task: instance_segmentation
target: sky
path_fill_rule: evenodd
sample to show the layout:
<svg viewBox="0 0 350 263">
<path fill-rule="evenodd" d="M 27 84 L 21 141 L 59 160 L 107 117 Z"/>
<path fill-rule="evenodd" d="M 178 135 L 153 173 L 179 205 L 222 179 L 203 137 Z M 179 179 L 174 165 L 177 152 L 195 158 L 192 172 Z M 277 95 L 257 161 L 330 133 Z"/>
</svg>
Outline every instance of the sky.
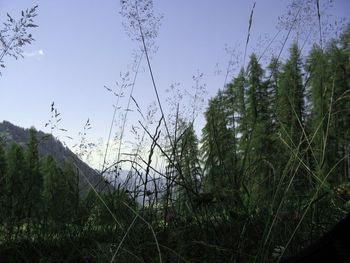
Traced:
<svg viewBox="0 0 350 263">
<path fill-rule="evenodd" d="M 139 43 L 130 39 L 123 25 L 126 21 L 120 14 L 120 1 L 104 0 L 55 0 L 48 1 L 20 0 L 0 0 L 0 23 L 6 22 L 6 12 L 14 18 L 19 18 L 21 11 L 38 5 L 38 16 L 34 18 L 38 27 L 31 30 L 35 42 L 23 48 L 23 58 L 15 59 L 6 55 L 3 60 L 6 68 L 1 70 L 0 83 L 0 122 L 4 120 L 25 128 L 32 126 L 39 130 L 50 132 L 49 126 L 44 126 L 51 118 L 51 102 L 60 114 L 59 127 L 68 131 L 56 131 L 56 135 L 70 147 L 77 143 L 88 119 L 92 126 L 87 135 L 89 141 L 94 142 L 107 140 L 114 110 L 113 105 L 117 105 L 117 97 L 107 90 L 105 86 L 115 91 L 119 90 L 117 83 L 122 83 L 121 77 L 129 71 L 130 84 L 134 76 L 133 68 L 134 54 L 139 52 Z M 154 0 L 154 13 L 163 15 L 155 44 L 158 48 L 151 58 L 151 63 L 161 102 L 166 113 L 171 111 L 171 101 L 186 89 L 193 94 L 196 84 L 192 77 L 203 74 L 198 85 L 205 85 L 207 92 L 202 110 L 204 110 L 208 99 L 224 86 L 228 64 L 231 57 L 237 63 L 233 69 L 239 69 L 248 59 L 243 60 L 250 16 L 254 2 L 250 0 L 177 0 Z M 247 52 L 247 58 L 252 51 L 261 53 L 267 45 L 266 39 L 274 36 L 277 32 L 278 17 L 287 12 L 287 5 L 292 1 L 256 0 Z M 145 58 L 143 59 L 135 82 L 133 97 L 138 104 L 142 113 L 146 115 L 148 108 L 156 99 Z M 332 21 L 345 17 L 349 19 L 350 0 L 336 0 L 333 7 L 328 10 Z M 133 111 L 128 116 L 126 140 L 132 140 L 129 130 L 142 119 L 136 109 L 135 104 L 131 103 Z M 122 108 L 116 112 L 118 119 L 126 106 L 131 87 L 128 86 L 118 104 Z M 195 126 L 199 137 L 204 123 L 203 113 L 198 113 Z M 180 109 L 191 108 L 187 100 L 180 102 Z M 166 92 L 172 84 L 180 91 L 173 93 Z M 227 76 L 229 81 L 234 75 L 234 70 Z M 119 131 L 118 125 L 113 127 L 113 132 Z"/>
</svg>

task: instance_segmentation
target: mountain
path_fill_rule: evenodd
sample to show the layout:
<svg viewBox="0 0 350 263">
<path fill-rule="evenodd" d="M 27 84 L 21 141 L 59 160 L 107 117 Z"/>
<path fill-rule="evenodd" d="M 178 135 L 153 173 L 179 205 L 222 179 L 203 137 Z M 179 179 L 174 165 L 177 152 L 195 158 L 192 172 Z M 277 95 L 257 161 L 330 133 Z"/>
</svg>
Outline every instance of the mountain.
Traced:
<svg viewBox="0 0 350 263">
<path fill-rule="evenodd" d="M 91 187 L 87 180 L 88 179 L 93 186 L 99 191 L 105 191 L 109 187 L 111 187 L 104 178 L 104 177 L 100 175 L 92 168 L 84 162 L 77 157 L 70 149 L 66 147 L 58 140 L 52 136 L 41 131 L 37 131 L 37 137 L 40 142 L 38 146 L 39 154 L 41 158 L 45 158 L 47 154 L 51 154 L 55 159 L 58 164 L 62 167 L 67 159 L 72 158 L 75 166 L 79 175 L 79 183 L 80 193 L 83 197 L 87 194 Z M 25 150 L 27 141 L 29 137 L 29 129 L 22 128 L 15 125 L 7 121 L 3 121 L 0 125 L 0 139 L 4 144 L 6 149 L 10 144 L 11 142 L 15 142 L 22 146 Z"/>
</svg>

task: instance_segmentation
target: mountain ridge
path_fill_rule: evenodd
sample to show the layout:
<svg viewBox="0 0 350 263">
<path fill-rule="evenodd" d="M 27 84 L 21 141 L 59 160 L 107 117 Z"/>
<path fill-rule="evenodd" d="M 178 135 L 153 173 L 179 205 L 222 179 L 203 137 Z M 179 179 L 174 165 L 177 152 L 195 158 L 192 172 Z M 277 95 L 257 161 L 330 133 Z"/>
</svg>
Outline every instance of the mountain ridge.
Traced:
<svg viewBox="0 0 350 263">
<path fill-rule="evenodd" d="M 83 161 L 67 147 L 65 147 L 58 139 L 37 129 L 37 137 L 39 142 L 38 146 L 38 150 L 40 158 L 45 158 L 47 154 L 51 154 L 59 165 L 63 167 L 68 158 L 72 158 L 74 164 L 79 175 L 79 189 L 82 196 L 86 195 L 92 186 L 98 191 L 105 191 L 106 187 L 110 187 L 105 178 Z M 0 122 L 0 142 L 2 142 L 6 148 L 13 142 L 19 143 L 25 150 L 29 135 L 29 129 L 23 128 L 15 125 L 8 121 L 4 120 L 3 122 Z"/>
</svg>

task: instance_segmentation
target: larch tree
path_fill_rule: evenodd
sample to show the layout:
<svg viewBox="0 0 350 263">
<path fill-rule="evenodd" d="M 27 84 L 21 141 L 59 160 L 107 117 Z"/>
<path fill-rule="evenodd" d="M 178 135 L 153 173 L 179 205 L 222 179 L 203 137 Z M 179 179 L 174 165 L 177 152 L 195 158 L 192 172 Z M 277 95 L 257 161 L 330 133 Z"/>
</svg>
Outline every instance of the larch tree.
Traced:
<svg viewBox="0 0 350 263">
<path fill-rule="evenodd" d="M 234 188 L 239 190 L 240 184 L 240 179 L 238 175 L 238 170 L 240 157 L 239 155 L 240 151 L 238 141 L 239 143 L 239 134 L 246 130 L 246 124 L 245 120 L 246 112 L 246 105 L 244 95 L 246 82 L 244 69 L 242 68 L 238 76 L 232 80 L 232 82 L 226 85 L 224 92 L 225 96 L 226 115 L 228 127 L 231 131 L 232 135 L 232 142 L 233 150 L 232 148 L 233 159 L 232 168 L 232 173 L 234 176 Z"/>
<path fill-rule="evenodd" d="M 37 138 L 37 132 L 33 126 L 29 131 L 29 137 L 25 154 L 26 176 L 25 174 L 26 190 L 26 195 L 28 196 L 28 200 L 26 204 L 26 216 L 33 219 L 38 220 L 41 212 L 40 210 L 42 206 L 42 201 L 41 196 L 43 181 L 42 175 L 40 169 L 40 160 L 39 156 L 38 147 L 39 142 Z"/>
<path fill-rule="evenodd" d="M 25 188 L 24 182 L 26 169 L 25 165 L 23 149 L 22 147 L 15 143 L 11 143 L 6 155 L 7 163 L 7 170 L 5 191 L 6 195 L 6 215 L 9 228 L 9 234 L 11 235 L 14 226 L 21 224 L 25 217 L 24 208 L 26 203 Z"/>
<path fill-rule="evenodd" d="M 3 145 L 3 144 L 0 140 L 0 222 L 3 222 L 5 216 L 6 210 L 4 209 L 6 204 L 5 205 L 6 191 L 6 178 L 7 168 L 5 152 Z"/>
<path fill-rule="evenodd" d="M 253 189 L 260 186 L 266 186 L 272 176 L 270 165 L 272 161 L 274 142 L 273 138 L 272 113 L 270 105 L 269 86 L 269 82 L 263 80 L 264 76 L 264 71 L 259 63 L 255 54 L 252 54 L 248 65 L 247 72 L 248 77 L 247 82 L 247 128 L 248 135 L 245 137 L 249 138 L 244 148 L 247 160 L 246 164 L 248 169 L 246 175 L 245 175 L 247 182 L 251 189 L 250 193 L 257 192 Z"/>
<path fill-rule="evenodd" d="M 63 188 L 65 196 L 63 201 L 64 203 L 66 218 L 69 220 L 76 217 L 78 213 L 79 207 L 79 194 L 78 175 L 75 167 L 72 158 L 69 158 L 65 163 L 62 176 L 63 176 Z"/>
<path fill-rule="evenodd" d="M 209 101 L 209 105 L 205 113 L 206 123 L 202 131 L 202 145 L 201 150 L 203 154 L 205 180 L 205 185 L 209 187 L 223 187 L 234 184 L 234 175 L 231 174 L 232 170 L 231 169 L 234 162 L 234 157 L 232 153 L 234 146 L 234 137 L 232 131 L 229 129 L 226 111 L 224 110 L 225 106 L 225 100 L 222 91 L 219 91 L 216 97 L 215 97 Z"/>
<path fill-rule="evenodd" d="M 64 213 L 64 199 L 65 195 L 64 190 L 64 182 L 61 168 L 57 164 L 53 156 L 49 154 L 46 159 L 43 165 L 43 197 L 45 201 L 44 208 L 45 206 L 45 213 L 47 217 L 46 219 L 50 219 L 55 221 L 57 224 L 61 220 Z"/>
<path fill-rule="evenodd" d="M 280 137 L 280 146 L 282 150 L 280 156 L 280 167 L 285 167 L 284 171 L 289 173 L 288 179 L 295 179 L 296 189 L 303 191 L 314 182 L 312 175 L 307 167 L 311 167 L 310 148 L 306 135 L 306 111 L 305 100 L 306 90 L 304 80 L 304 76 L 303 65 L 300 50 L 297 43 L 291 45 L 289 57 L 283 66 L 279 85 L 277 93 L 277 101 L 276 114 L 278 122 L 278 133 Z M 299 165 L 302 163 L 306 165 Z"/>
<path fill-rule="evenodd" d="M 331 108 L 330 102 L 332 94 L 332 83 L 327 80 L 327 54 L 315 43 L 309 54 L 306 65 L 306 70 L 309 74 L 308 86 L 310 95 L 309 95 L 311 107 L 311 114 L 309 122 L 310 127 L 308 133 L 310 133 L 309 137 L 312 141 L 312 150 L 313 154 L 312 165 L 318 176 L 323 179 L 329 169 L 329 165 L 332 161 L 330 156 L 335 154 L 329 143 L 331 138 L 327 135 L 327 131 L 330 126 L 330 112 Z M 326 152 L 326 147 L 328 144 L 328 149 Z"/>
<path fill-rule="evenodd" d="M 350 24 L 347 29 L 341 37 L 341 41 L 333 41 L 328 48 L 329 58 L 329 66 L 328 79 L 331 83 L 331 89 L 332 95 L 331 105 L 332 119 L 330 131 L 329 131 L 331 139 L 334 138 L 330 142 L 336 153 L 336 159 L 344 159 L 336 169 L 339 176 L 338 181 L 341 182 L 350 179 L 350 116 L 349 109 L 350 107 L 350 57 L 349 46 Z"/>
<path fill-rule="evenodd" d="M 278 90 L 278 95 L 277 116 L 280 124 L 282 137 L 290 144 L 297 146 L 301 140 L 302 130 L 302 126 L 304 119 L 305 108 L 304 101 L 305 89 L 303 82 L 302 64 L 300 51 L 298 46 L 295 42 L 290 49 L 290 57 L 283 66 L 280 83 Z"/>
<path fill-rule="evenodd" d="M 178 170 L 181 170 L 181 173 L 177 181 L 178 182 L 177 193 L 180 198 L 180 205 L 187 201 L 191 202 L 193 199 L 193 197 L 199 193 L 201 189 L 202 169 L 200 163 L 200 155 L 198 145 L 198 139 L 195 133 L 192 123 L 186 125 L 187 127 L 183 133 L 178 144 L 177 158 L 176 159 L 178 163 Z"/>
</svg>

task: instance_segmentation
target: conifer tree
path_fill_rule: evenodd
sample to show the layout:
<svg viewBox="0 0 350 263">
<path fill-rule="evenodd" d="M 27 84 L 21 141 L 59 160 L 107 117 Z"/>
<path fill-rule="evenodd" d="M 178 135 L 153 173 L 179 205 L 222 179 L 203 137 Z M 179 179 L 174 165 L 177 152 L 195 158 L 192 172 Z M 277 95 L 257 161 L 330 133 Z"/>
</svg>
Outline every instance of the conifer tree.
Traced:
<svg viewBox="0 0 350 263">
<path fill-rule="evenodd" d="M 247 85 L 246 74 L 244 68 L 241 69 L 237 77 L 238 78 L 234 78 L 233 82 L 228 85 L 228 91 L 232 89 L 233 96 L 235 97 L 234 104 L 230 108 L 236 112 L 237 116 L 235 119 L 237 122 L 237 133 L 241 134 L 240 144 L 240 148 L 243 149 L 243 144 L 247 142 L 248 129 L 247 122 L 247 104 L 246 95 Z"/>
<path fill-rule="evenodd" d="M 6 176 L 6 167 L 7 169 L 6 162 L 5 151 L 3 145 L 3 144 L 0 140 L 0 186 L 2 187 L 4 185 Z"/>
<path fill-rule="evenodd" d="M 262 107 L 261 101 L 259 101 L 260 97 L 263 96 L 262 85 L 263 70 L 258 62 L 256 55 L 253 53 L 250 57 L 250 62 L 249 62 L 247 71 L 248 79 L 247 83 L 248 85 L 247 89 L 248 105 L 247 109 L 248 115 L 247 117 L 249 122 L 248 125 L 248 130 L 252 132 L 259 116 L 261 107 Z"/>
<path fill-rule="evenodd" d="M 340 165 L 336 168 L 338 176 L 337 181 L 342 182 L 350 178 L 350 118 L 349 108 L 350 109 L 350 50 L 349 38 L 350 33 L 350 24 L 347 29 L 343 34 L 340 41 L 333 40 L 328 48 L 329 62 L 328 72 L 332 96 L 331 105 L 332 121 L 330 125 L 331 127 L 329 133 L 330 139 L 329 146 L 333 149 L 336 154 L 336 159 L 338 160 L 344 158 Z"/>
<path fill-rule="evenodd" d="M 26 202 L 24 179 L 25 179 L 25 166 L 23 148 L 15 143 L 11 143 L 6 155 L 7 163 L 6 186 L 5 185 L 6 200 L 5 207 L 6 211 L 6 215 L 8 222 L 9 230 L 9 234 L 11 234 L 14 226 L 19 225 L 25 217 L 24 209 Z"/>
<path fill-rule="evenodd" d="M 247 166 L 248 168 L 253 161 L 252 159 L 251 151 L 253 136 L 254 136 L 259 112 L 258 99 L 258 94 L 260 91 L 263 71 L 260 65 L 259 65 L 255 54 L 250 55 L 250 60 L 246 74 L 246 82 L 241 81 L 238 92 L 239 96 L 238 97 L 239 103 L 241 104 L 239 108 L 243 113 L 240 121 L 239 122 L 240 127 L 239 129 L 241 136 L 239 142 L 240 150 L 243 154 L 241 163 L 240 168 L 240 172 L 245 178 L 246 173 L 245 173 Z M 243 73 L 242 69 L 240 74 L 244 74 Z M 243 179 L 247 181 L 247 178 Z"/>
<path fill-rule="evenodd" d="M 57 164 L 55 160 L 51 154 L 47 155 L 47 156 L 43 166 L 43 174 L 44 178 L 43 185 L 43 198 L 45 201 L 45 212 L 48 219 L 52 219 L 57 223 L 61 220 L 64 213 L 64 199 L 65 195 L 64 190 L 64 183 L 61 168 Z"/>
<path fill-rule="evenodd" d="M 329 165 L 332 161 L 330 158 L 334 153 L 329 146 L 327 152 L 326 149 L 327 142 L 329 138 L 326 138 L 328 128 L 330 124 L 329 113 L 330 100 L 332 96 L 330 82 L 326 80 L 327 64 L 327 56 L 319 46 L 315 44 L 309 54 L 306 66 L 306 69 L 310 76 L 309 78 L 308 85 L 310 88 L 311 115 L 309 120 L 311 128 L 309 129 L 310 137 L 314 138 L 312 143 L 314 160 L 313 161 L 313 168 L 317 171 L 317 175 L 323 178 L 329 169 Z"/>
<path fill-rule="evenodd" d="M 272 57 L 270 63 L 267 67 L 268 73 L 269 71 L 268 77 L 266 81 L 268 82 L 268 92 L 270 99 L 269 98 L 270 104 L 271 118 L 274 125 L 274 129 L 276 133 L 277 125 L 277 118 L 276 114 L 277 108 L 277 103 L 278 95 L 277 97 L 278 88 L 281 76 L 281 61 L 280 63 L 277 57 Z"/>
<path fill-rule="evenodd" d="M 26 175 L 25 181 L 27 185 L 25 185 L 28 198 L 26 209 L 26 216 L 29 218 L 34 218 L 38 219 L 40 211 L 41 205 L 41 195 L 43 182 L 42 175 L 40 169 L 40 162 L 38 150 L 38 145 L 39 143 L 37 137 L 37 132 L 33 126 L 29 131 L 29 137 L 25 153 Z"/>
<path fill-rule="evenodd" d="M 247 72 L 248 76 L 247 85 L 247 130 L 248 134 L 245 136 L 249 139 L 244 147 L 247 160 L 247 168 L 249 168 L 247 175 L 252 192 L 256 185 L 263 185 L 266 186 L 266 183 L 262 184 L 262 182 L 268 182 L 272 175 L 270 165 L 272 161 L 273 151 L 274 147 L 272 113 L 270 104 L 269 87 L 269 81 L 263 81 L 264 72 L 260 64 L 259 64 L 255 54 L 251 54 Z"/>
<path fill-rule="evenodd" d="M 234 176 L 231 169 L 234 164 L 234 157 L 233 153 L 234 145 L 234 137 L 231 131 L 228 127 L 227 115 L 225 109 L 225 100 L 222 91 L 219 91 L 216 97 L 210 100 L 208 108 L 205 114 L 206 120 L 206 124 L 203 129 L 202 144 L 202 151 L 204 160 L 205 178 L 205 185 L 212 187 L 223 187 L 234 184 Z"/>
<path fill-rule="evenodd" d="M 310 161 L 309 146 L 306 140 L 305 135 L 306 128 L 305 123 L 305 87 L 303 79 L 303 66 L 299 49 L 297 43 L 295 43 L 291 46 L 289 57 L 283 66 L 279 85 L 277 93 L 277 107 L 276 116 L 277 116 L 280 139 L 280 144 L 281 150 L 279 167 L 285 167 L 289 173 L 288 179 L 296 178 L 296 189 L 303 191 L 314 182 L 308 169 L 303 170 L 303 166 L 299 166 L 301 160 L 308 167 L 310 167 Z M 290 167 L 286 167 L 289 160 L 294 162 L 290 162 Z"/>
<path fill-rule="evenodd" d="M 303 83 L 302 66 L 300 51 L 297 44 L 295 42 L 290 49 L 290 56 L 284 65 L 278 90 L 277 116 L 280 126 L 281 133 L 284 139 L 291 145 L 298 145 L 301 139 L 302 131 L 301 125 L 303 124 L 305 111 L 304 100 L 305 91 Z"/>
<path fill-rule="evenodd" d="M 63 180 L 64 186 L 63 184 L 64 196 L 64 202 L 65 212 L 67 219 L 73 218 L 77 215 L 79 207 L 79 194 L 78 179 L 75 167 L 72 158 L 69 158 L 65 163 L 65 164 L 62 176 L 63 176 Z"/>
<path fill-rule="evenodd" d="M 178 192 L 180 196 L 185 195 L 184 201 L 193 199 L 193 195 L 199 193 L 201 189 L 202 170 L 200 164 L 198 145 L 198 141 L 197 137 L 193 128 L 193 124 L 191 122 L 188 126 L 183 134 L 179 143 L 179 150 L 177 153 L 177 161 L 179 162 L 178 167 L 181 171 L 181 175 L 178 182 L 180 183 L 178 188 Z"/>
<path fill-rule="evenodd" d="M 5 152 L 4 149 L 3 144 L 0 140 L 0 225 L 3 221 L 5 216 L 6 210 L 3 208 L 5 208 L 5 204 L 6 192 L 5 193 L 6 187 L 6 175 L 7 169 Z"/>
<path fill-rule="evenodd" d="M 247 129 L 245 115 L 246 117 L 246 102 L 244 94 L 245 94 L 245 88 L 246 84 L 245 75 L 244 69 L 242 68 L 238 76 L 230 83 L 225 87 L 224 94 L 226 99 L 225 103 L 227 115 L 227 120 L 228 126 L 232 132 L 233 146 L 232 150 L 234 163 L 233 162 L 232 173 L 235 174 L 234 180 L 235 188 L 239 190 L 239 185 L 240 185 L 238 176 L 236 176 L 238 171 L 239 153 L 238 134 L 247 133 L 243 132 Z M 245 139 L 240 140 L 245 142 Z"/>
</svg>

